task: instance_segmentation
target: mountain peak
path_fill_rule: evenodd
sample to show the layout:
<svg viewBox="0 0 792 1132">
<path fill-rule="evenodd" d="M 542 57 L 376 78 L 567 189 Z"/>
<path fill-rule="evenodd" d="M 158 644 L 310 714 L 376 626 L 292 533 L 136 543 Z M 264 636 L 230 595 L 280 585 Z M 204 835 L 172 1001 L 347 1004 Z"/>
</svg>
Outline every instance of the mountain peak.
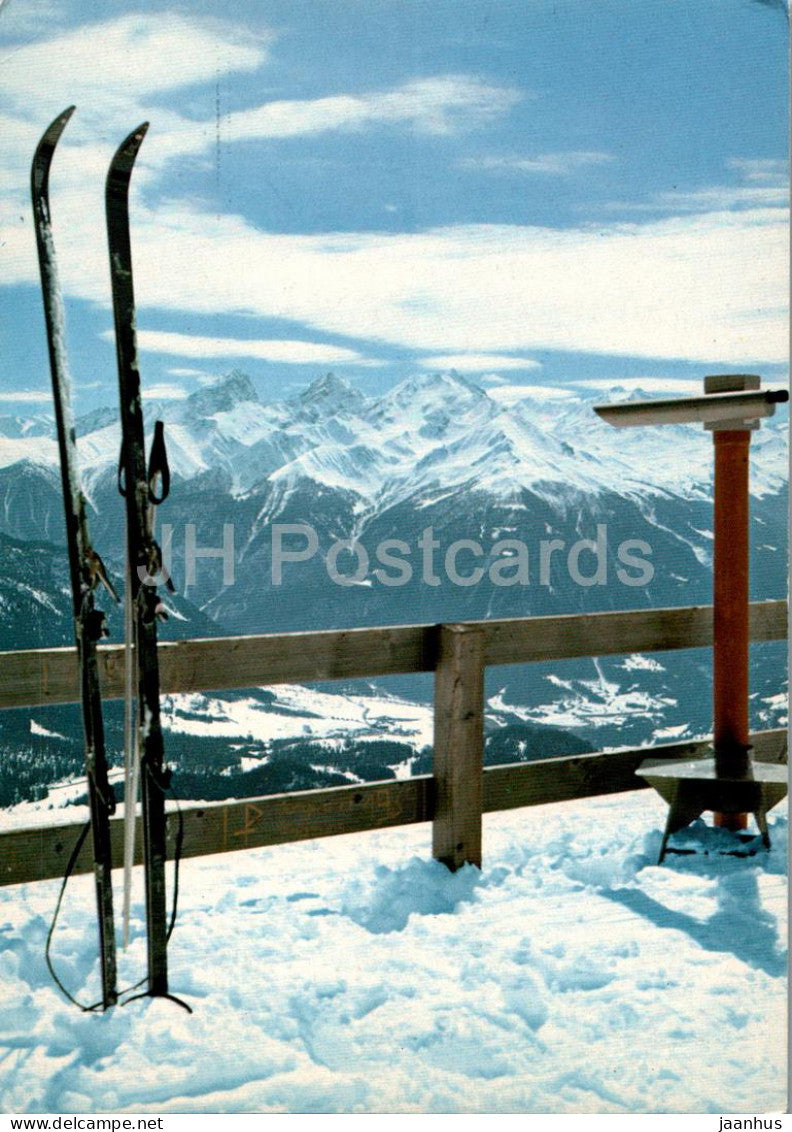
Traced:
<svg viewBox="0 0 792 1132">
<path fill-rule="evenodd" d="M 239 370 L 234 369 L 230 374 L 211 384 L 198 389 L 187 398 L 187 407 L 191 415 L 198 417 L 209 417 L 219 413 L 229 411 L 239 404 L 246 402 L 259 402 L 258 394 L 248 376 Z"/>
<path fill-rule="evenodd" d="M 356 412 L 364 401 L 363 395 L 346 380 L 329 372 L 315 380 L 304 390 L 299 395 L 298 399 L 301 410 L 312 417 L 319 415 L 329 415 L 341 412 Z"/>
<path fill-rule="evenodd" d="M 493 406 L 487 394 L 481 387 L 452 369 L 444 372 L 430 371 L 421 371 L 403 380 L 386 393 L 380 403 L 386 412 L 401 412 L 421 406 L 424 412 L 440 407 L 452 413 L 462 408 Z"/>
<path fill-rule="evenodd" d="M 458 386 L 479 395 L 484 394 L 484 391 L 479 383 L 467 377 L 455 369 L 452 368 L 445 371 L 427 371 L 426 376 L 429 382 L 440 383 L 449 386 Z"/>
<path fill-rule="evenodd" d="M 447 371 L 421 371 L 406 379 L 394 387 L 393 393 L 405 393 L 409 395 L 421 393 L 463 394 L 466 398 L 487 399 L 487 394 L 478 384 L 470 380 L 452 368 Z"/>
<path fill-rule="evenodd" d="M 114 406 L 102 406 L 78 417 L 75 423 L 77 437 L 81 437 L 95 431 L 117 423 L 119 418 L 118 408 Z"/>
</svg>

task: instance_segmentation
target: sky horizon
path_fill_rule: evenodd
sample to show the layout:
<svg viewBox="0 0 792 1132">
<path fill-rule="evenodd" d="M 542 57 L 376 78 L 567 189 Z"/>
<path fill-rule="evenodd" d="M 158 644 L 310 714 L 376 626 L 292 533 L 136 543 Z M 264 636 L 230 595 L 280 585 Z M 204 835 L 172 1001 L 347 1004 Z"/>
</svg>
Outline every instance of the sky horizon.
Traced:
<svg viewBox="0 0 792 1132">
<path fill-rule="evenodd" d="M 106 0 L 100 20 L 85 0 L 5 0 L 0 5 L 0 413 L 47 410 L 51 398 L 28 184 L 30 158 L 46 125 L 69 104 L 78 105 L 52 164 L 51 194 L 54 232 L 67 308 L 67 338 L 78 412 L 116 403 L 117 392 L 102 188 L 111 153 L 140 121 L 152 122 L 132 180 L 132 238 L 144 396 L 178 399 L 234 367 L 249 374 L 262 398 L 279 400 L 330 369 L 373 395 L 413 372 L 448 369 L 510 388 L 644 380 L 674 394 L 709 372 L 751 370 L 778 384 L 787 382 L 788 190 L 788 19 L 778 0 L 498 0 L 376 0 L 279 0 L 238 3 L 233 19 L 218 20 L 208 2 L 127 4 Z"/>
</svg>

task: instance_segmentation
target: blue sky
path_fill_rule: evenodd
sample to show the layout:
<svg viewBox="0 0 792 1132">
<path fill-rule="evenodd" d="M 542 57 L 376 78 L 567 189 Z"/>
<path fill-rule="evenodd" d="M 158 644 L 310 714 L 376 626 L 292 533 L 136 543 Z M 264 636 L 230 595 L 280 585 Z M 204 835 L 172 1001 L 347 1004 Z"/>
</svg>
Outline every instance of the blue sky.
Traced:
<svg viewBox="0 0 792 1132">
<path fill-rule="evenodd" d="M 747 368 L 787 380 L 787 20 L 782 4 L 745 0 L 295 0 L 237 2 L 222 21 L 214 4 L 4 0 L 0 14 L 0 411 L 27 412 L 49 408 L 48 376 L 27 185 L 29 160 L 44 126 L 68 103 L 78 104 L 52 171 L 52 207 L 67 307 L 70 351 L 80 410 L 114 402 L 116 390 L 103 216 L 103 178 L 114 147 L 143 118 L 152 121 L 134 178 L 133 238 L 144 385 L 150 395 L 178 397 L 236 366 L 251 374 L 264 398 L 279 397 L 330 369 L 374 393 L 415 370 L 452 367 L 510 390 L 523 383 L 553 387 L 610 379 L 681 389 L 708 372 Z"/>
</svg>

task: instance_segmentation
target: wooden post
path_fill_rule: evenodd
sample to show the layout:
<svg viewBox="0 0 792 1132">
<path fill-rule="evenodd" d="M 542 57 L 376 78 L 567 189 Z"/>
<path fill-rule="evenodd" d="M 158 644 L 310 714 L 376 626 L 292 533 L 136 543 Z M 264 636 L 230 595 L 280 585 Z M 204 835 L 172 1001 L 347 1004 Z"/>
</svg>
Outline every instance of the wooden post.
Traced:
<svg viewBox="0 0 792 1132">
<path fill-rule="evenodd" d="M 440 626 L 440 640 L 435 682 L 434 774 L 437 793 L 433 833 L 433 856 L 454 871 L 467 862 L 480 868 L 482 860 L 481 840 L 483 796 L 484 696 L 484 657 L 485 635 L 481 626 L 457 624 Z"/>
</svg>

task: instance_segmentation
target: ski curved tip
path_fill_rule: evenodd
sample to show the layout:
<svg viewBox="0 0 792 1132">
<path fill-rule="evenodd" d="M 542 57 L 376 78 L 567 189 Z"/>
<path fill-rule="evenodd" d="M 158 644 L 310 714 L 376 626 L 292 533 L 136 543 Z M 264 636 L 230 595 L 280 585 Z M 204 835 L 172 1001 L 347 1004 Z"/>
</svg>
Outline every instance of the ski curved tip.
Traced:
<svg viewBox="0 0 792 1132">
<path fill-rule="evenodd" d="M 76 108 L 72 104 L 59 114 L 50 124 L 41 137 L 37 146 L 32 163 L 32 169 L 34 185 L 40 187 L 45 183 L 54 151 L 64 130 Z"/>
<path fill-rule="evenodd" d="M 108 184 L 117 179 L 125 179 L 130 175 L 138 153 L 149 127 L 149 122 L 143 122 L 125 138 L 117 150 L 111 162 L 108 177 Z"/>
<path fill-rule="evenodd" d="M 77 107 L 73 104 L 64 109 L 50 124 L 45 132 L 44 137 L 45 138 L 55 135 L 54 140 L 57 140 Z"/>
</svg>

